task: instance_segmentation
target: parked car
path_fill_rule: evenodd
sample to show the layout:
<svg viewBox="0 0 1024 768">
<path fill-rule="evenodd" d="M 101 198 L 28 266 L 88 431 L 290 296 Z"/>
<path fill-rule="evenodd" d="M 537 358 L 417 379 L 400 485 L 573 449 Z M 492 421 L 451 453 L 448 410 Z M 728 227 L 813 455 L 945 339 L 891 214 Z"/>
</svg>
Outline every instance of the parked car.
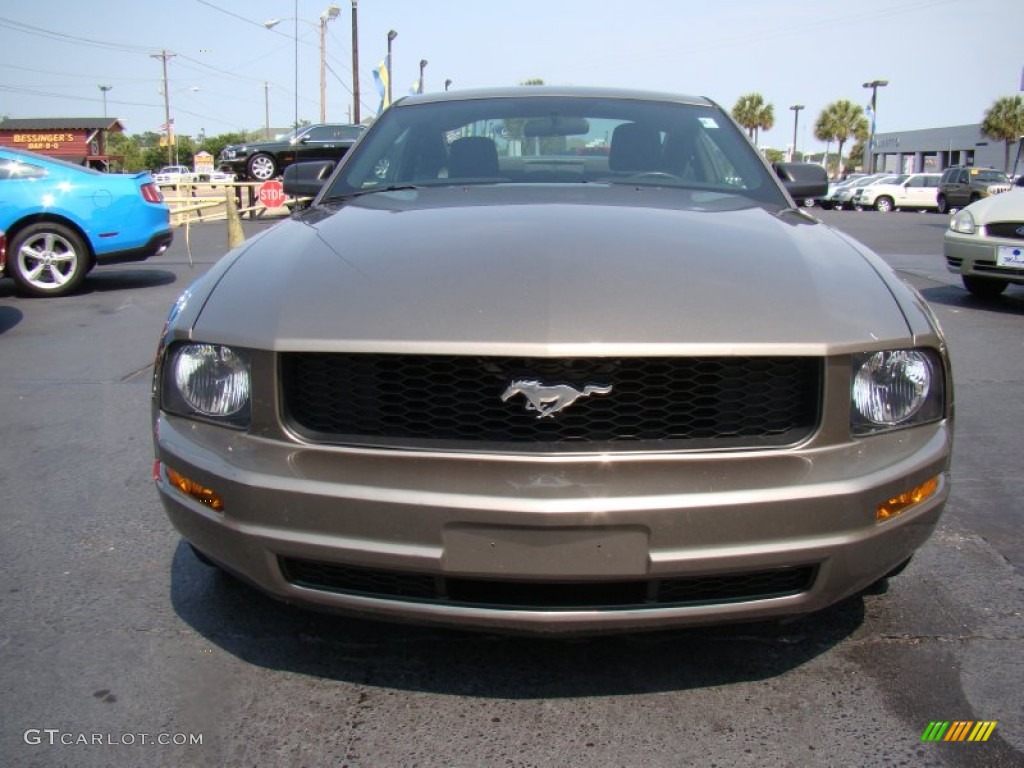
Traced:
<svg viewBox="0 0 1024 768">
<path fill-rule="evenodd" d="M 153 180 L 158 184 L 168 185 L 187 184 L 192 184 L 198 182 L 198 175 L 192 172 L 187 166 L 177 165 L 165 166 L 153 175 Z"/>
<path fill-rule="evenodd" d="M 365 126 L 344 124 L 319 124 L 304 127 L 280 140 L 248 143 L 228 146 L 223 149 L 219 158 L 219 166 L 222 170 L 233 173 L 240 179 L 267 180 L 280 175 L 287 166 L 298 161 L 325 160 L 340 160 L 365 130 Z"/>
<path fill-rule="evenodd" d="M 539 633 L 648 628 L 803 614 L 833 604 L 897 572 L 932 532 L 948 495 L 953 403 L 946 343 L 924 300 L 875 254 L 796 207 L 793 201 L 823 194 L 827 182 L 822 167 L 766 163 L 726 111 L 704 98 L 615 90 L 543 86 L 427 94 L 400 99 L 382 114 L 324 183 L 312 204 L 227 255 L 177 299 L 158 348 L 153 391 L 156 489 L 172 522 L 202 558 L 291 603 L 382 618 Z M 334 162 L 326 161 L 286 169 L 285 193 L 302 195 Z M 576 155 L 576 146 L 609 150 Z"/>
<path fill-rule="evenodd" d="M 0 274 L 12 277 L 24 293 L 39 296 L 61 296 L 79 288 L 87 272 L 98 264 L 138 261 L 163 252 L 172 242 L 169 211 L 160 191 L 148 173 L 108 174 L 30 152 L 0 147 Z"/>
<path fill-rule="evenodd" d="M 853 182 L 839 187 L 836 190 L 832 200 L 833 206 L 836 210 L 851 209 L 854 207 L 853 198 L 861 189 L 873 183 L 882 179 L 894 179 L 895 175 L 887 173 L 876 173 L 853 180 Z"/>
<path fill-rule="evenodd" d="M 1015 188 L 1009 192 L 981 199 L 962 209 L 951 218 L 944 240 L 944 253 L 949 271 L 960 274 L 965 288 L 973 294 L 982 297 L 993 297 L 1002 293 L 1009 284 L 1024 284 L 1024 188 Z"/>
<path fill-rule="evenodd" d="M 828 210 L 832 209 L 836 203 L 835 196 L 838 191 L 846 186 L 852 184 L 854 180 L 849 180 L 837 179 L 829 182 L 826 192 L 822 197 L 815 201 L 822 208 Z"/>
<path fill-rule="evenodd" d="M 852 200 L 856 208 L 872 208 L 881 212 L 889 212 L 899 209 L 937 209 L 936 192 L 940 177 L 939 173 L 917 173 L 901 175 L 889 181 L 879 181 L 859 189 Z"/>
<path fill-rule="evenodd" d="M 1011 190 L 1012 185 L 1006 174 L 993 168 L 978 168 L 970 166 L 951 166 L 944 171 L 941 177 L 936 197 L 937 210 L 942 214 L 963 207 L 983 198 Z"/>
<path fill-rule="evenodd" d="M 206 181 L 211 184 L 221 184 L 230 183 L 236 181 L 236 177 L 234 173 L 227 172 L 217 169 L 210 173 L 208 178 Z"/>
</svg>

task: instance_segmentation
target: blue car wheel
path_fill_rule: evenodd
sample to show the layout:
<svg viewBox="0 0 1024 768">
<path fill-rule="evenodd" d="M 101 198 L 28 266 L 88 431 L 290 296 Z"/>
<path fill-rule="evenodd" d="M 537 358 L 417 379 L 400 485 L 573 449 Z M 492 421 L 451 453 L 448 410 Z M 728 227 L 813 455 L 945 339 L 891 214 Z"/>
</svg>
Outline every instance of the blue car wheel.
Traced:
<svg viewBox="0 0 1024 768">
<path fill-rule="evenodd" d="M 37 296 L 59 296 L 72 292 L 81 285 L 88 270 L 89 254 L 87 247 L 79 235 L 67 226 L 53 222 L 41 222 L 30 225 L 18 232 L 12 240 L 8 258 L 11 275 L 25 293 Z"/>
</svg>

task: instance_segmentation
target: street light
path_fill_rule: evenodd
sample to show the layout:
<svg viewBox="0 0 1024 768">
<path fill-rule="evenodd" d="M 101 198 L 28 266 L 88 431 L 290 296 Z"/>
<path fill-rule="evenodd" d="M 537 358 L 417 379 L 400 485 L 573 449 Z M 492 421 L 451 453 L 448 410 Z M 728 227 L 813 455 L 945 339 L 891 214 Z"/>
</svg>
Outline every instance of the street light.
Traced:
<svg viewBox="0 0 1024 768">
<path fill-rule="evenodd" d="M 299 52 L 298 29 L 299 18 L 298 13 L 298 0 L 295 0 L 294 7 L 295 7 L 294 24 L 294 126 L 294 130 L 298 130 L 299 116 Z M 274 18 L 262 23 L 267 30 L 271 29 L 280 23 L 281 19 Z"/>
<path fill-rule="evenodd" d="M 387 34 L 387 72 L 388 76 L 387 93 L 387 101 L 389 107 L 393 99 L 392 98 L 393 65 L 392 58 L 392 42 L 398 35 L 397 31 L 391 29 Z"/>
<path fill-rule="evenodd" d="M 424 91 L 424 70 L 428 63 L 428 61 L 422 58 L 419 63 L 419 74 L 418 93 L 422 94 Z"/>
<path fill-rule="evenodd" d="M 320 123 L 326 122 L 326 30 L 328 21 L 335 19 L 340 15 L 340 7 L 332 4 L 324 11 L 320 14 Z"/>
<path fill-rule="evenodd" d="M 804 105 L 797 104 L 789 107 L 789 109 L 794 111 L 794 128 L 791 161 L 796 162 L 797 142 L 797 130 L 799 111 L 804 109 Z"/>
<path fill-rule="evenodd" d="M 103 114 L 106 119 L 107 116 L 107 92 L 111 90 L 113 86 L 109 85 L 98 85 L 98 88 L 101 90 L 103 99 Z"/>
<path fill-rule="evenodd" d="M 320 14 L 319 20 L 320 42 L 320 123 L 326 122 L 326 26 L 328 21 L 338 18 L 341 10 L 339 6 L 332 4 Z M 295 126 L 297 129 L 298 123 L 298 23 L 301 22 L 316 27 L 315 23 L 296 17 L 284 20 L 295 20 L 295 92 Z M 269 30 L 281 23 L 282 19 L 274 18 L 263 22 L 263 26 Z"/>
<path fill-rule="evenodd" d="M 869 88 L 872 90 L 871 105 L 871 122 L 868 146 L 868 160 L 865 166 L 867 174 L 872 174 L 874 167 L 874 158 L 873 153 L 876 119 L 877 89 L 888 85 L 888 80 L 876 80 L 862 84 L 864 88 Z"/>
</svg>

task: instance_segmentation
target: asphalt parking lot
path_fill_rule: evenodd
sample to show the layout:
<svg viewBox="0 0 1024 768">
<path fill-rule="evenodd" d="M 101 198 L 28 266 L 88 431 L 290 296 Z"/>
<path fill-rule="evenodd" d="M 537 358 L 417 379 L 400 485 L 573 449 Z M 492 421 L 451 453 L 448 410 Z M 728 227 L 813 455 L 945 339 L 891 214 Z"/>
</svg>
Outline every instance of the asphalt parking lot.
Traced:
<svg viewBox="0 0 1024 768">
<path fill-rule="evenodd" d="M 1024 288 L 1012 287 L 997 302 L 973 299 L 945 269 L 940 245 L 947 218 L 935 214 L 814 211 L 814 215 L 866 242 L 923 293 L 949 336 L 958 402 L 952 497 L 936 534 L 885 594 L 868 594 L 796 622 L 554 641 L 391 625 L 308 613 L 278 603 L 198 563 L 171 527 L 152 488 L 149 407 L 151 360 L 163 320 L 174 298 L 226 250 L 224 224 L 203 223 L 191 231 L 192 265 L 180 229 L 171 251 L 145 263 L 97 268 L 79 294 L 49 301 L 18 298 L 10 280 L 0 281 L 0 488 L 0 597 L 4 620 L 0 630 L 0 765 L 349 766 L 1024 766 L 1024 536 L 1021 532 L 1020 424 L 1024 416 Z M 921 733 L 935 720 L 998 721 L 986 743 L 925 743 Z M 274 222 L 245 222 L 249 236 Z"/>
</svg>

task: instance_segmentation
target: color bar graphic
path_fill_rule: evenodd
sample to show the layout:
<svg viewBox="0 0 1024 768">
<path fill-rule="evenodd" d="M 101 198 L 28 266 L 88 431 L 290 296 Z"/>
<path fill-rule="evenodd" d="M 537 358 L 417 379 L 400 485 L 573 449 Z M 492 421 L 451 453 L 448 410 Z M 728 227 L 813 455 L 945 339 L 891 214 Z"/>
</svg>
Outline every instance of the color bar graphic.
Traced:
<svg viewBox="0 0 1024 768">
<path fill-rule="evenodd" d="M 980 742 L 987 741 L 997 725 L 997 721 L 931 721 L 920 738 L 922 742 L 936 742 L 941 741 L 954 742 L 971 741 Z"/>
</svg>

